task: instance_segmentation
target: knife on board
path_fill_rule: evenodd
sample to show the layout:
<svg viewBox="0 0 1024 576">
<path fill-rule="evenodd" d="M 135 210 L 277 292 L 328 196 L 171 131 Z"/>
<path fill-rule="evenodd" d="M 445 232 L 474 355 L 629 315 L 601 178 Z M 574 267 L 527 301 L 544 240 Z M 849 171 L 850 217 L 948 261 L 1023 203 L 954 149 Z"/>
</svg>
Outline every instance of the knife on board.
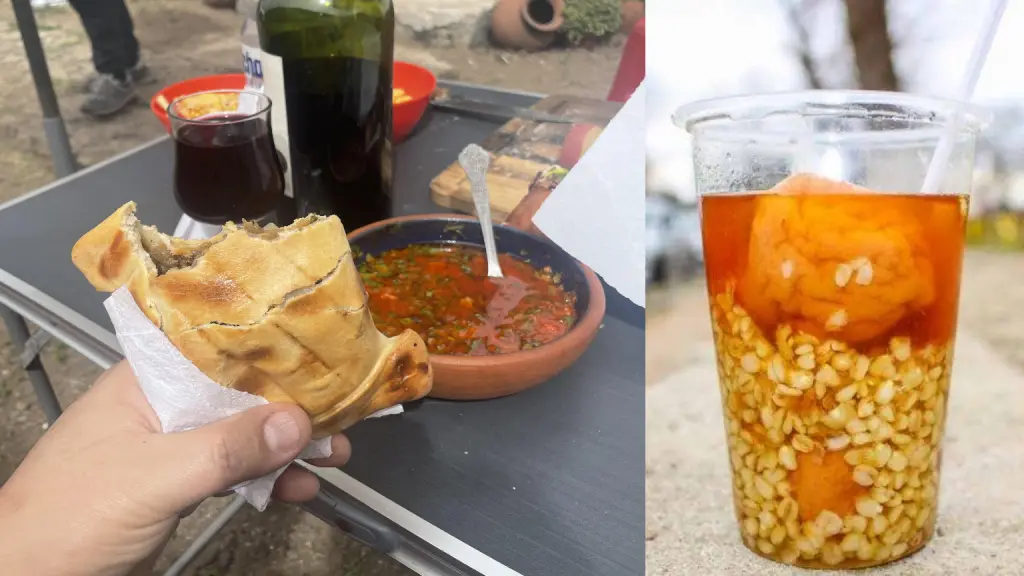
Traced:
<svg viewBox="0 0 1024 576">
<path fill-rule="evenodd" d="M 608 119 L 596 116 L 576 115 L 565 115 L 553 114 L 522 107 L 505 105 L 459 97 L 450 97 L 446 91 L 439 90 L 431 96 L 431 105 L 437 108 L 452 111 L 460 114 L 480 116 L 505 120 L 519 119 L 527 121 L 542 123 L 573 124 L 593 124 L 604 125 L 608 124 Z"/>
</svg>

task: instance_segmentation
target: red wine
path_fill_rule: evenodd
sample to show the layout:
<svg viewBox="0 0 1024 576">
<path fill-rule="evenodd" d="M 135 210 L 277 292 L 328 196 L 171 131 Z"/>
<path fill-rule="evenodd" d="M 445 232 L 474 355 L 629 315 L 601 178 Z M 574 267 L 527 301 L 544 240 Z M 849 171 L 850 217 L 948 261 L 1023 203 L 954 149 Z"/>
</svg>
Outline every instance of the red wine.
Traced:
<svg viewBox="0 0 1024 576">
<path fill-rule="evenodd" d="M 270 127 L 263 118 L 247 118 L 243 115 L 222 114 L 203 118 L 211 123 L 192 123 L 181 126 L 175 133 L 175 197 L 184 212 L 197 221 L 212 224 L 222 224 L 228 221 L 259 220 L 271 215 L 278 206 L 284 190 L 283 174 L 278 157 L 273 145 Z"/>
<path fill-rule="evenodd" d="M 273 100 L 271 113 L 275 127 L 275 144 L 286 159 L 286 193 L 293 195 L 299 217 L 312 213 L 338 215 L 348 231 L 392 216 L 391 159 L 393 47 L 394 12 L 389 0 L 338 1 L 328 9 L 315 2 L 268 0 L 261 2 L 259 23 L 265 92 Z"/>
</svg>

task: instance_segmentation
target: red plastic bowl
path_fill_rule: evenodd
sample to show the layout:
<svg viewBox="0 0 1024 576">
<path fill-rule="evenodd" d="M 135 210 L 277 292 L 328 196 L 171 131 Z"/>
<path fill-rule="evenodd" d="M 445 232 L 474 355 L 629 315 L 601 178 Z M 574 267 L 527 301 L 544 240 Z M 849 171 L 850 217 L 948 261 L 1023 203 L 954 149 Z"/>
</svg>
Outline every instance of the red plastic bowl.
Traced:
<svg viewBox="0 0 1024 576">
<path fill-rule="evenodd" d="M 394 66 L 393 87 L 402 90 L 412 99 L 393 106 L 393 141 L 397 143 L 403 141 L 412 131 L 420 120 L 428 107 L 430 96 L 435 90 L 437 81 L 435 76 L 427 69 L 407 62 L 395 62 Z"/>
<path fill-rule="evenodd" d="M 167 86 L 155 94 L 150 102 L 150 108 L 169 133 L 171 129 L 167 113 L 167 106 L 177 98 L 190 94 L 213 90 L 242 90 L 246 84 L 244 74 L 236 73 L 198 77 Z"/>
<path fill-rule="evenodd" d="M 421 119 L 429 103 L 429 99 L 436 87 L 436 77 L 425 68 L 407 62 L 394 62 L 393 88 L 404 90 L 411 100 L 393 106 L 393 139 L 396 143 L 405 139 Z M 239 90 L 244 88 L 245 84 L 244 74 L 236 73 L 201 77 L 187 80 L 165 87 L 152 97 L 150 104 L 153 113 L 170 133 L 170 125 L 167 113 L 167 107 L 175 98 L 194 93 L 212 90 Z"/>
</svg>

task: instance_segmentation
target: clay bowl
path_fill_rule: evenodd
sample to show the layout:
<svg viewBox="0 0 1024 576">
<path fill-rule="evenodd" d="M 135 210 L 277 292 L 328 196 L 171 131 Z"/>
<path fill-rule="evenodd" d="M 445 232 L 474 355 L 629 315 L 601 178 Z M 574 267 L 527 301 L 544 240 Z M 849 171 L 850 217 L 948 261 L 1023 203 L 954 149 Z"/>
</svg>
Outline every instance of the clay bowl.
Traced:
<svg viewBox="0 0 1024 576">
<path fill-rule="evenodd" d="M 537 348 L 506 354 L 482 356 L 463 356 L 432 354 L 430 359 L 434 373 L 434 382 L 430 397 L 453 400 L 471 400 L 490 399 L 517 393 L 547 381 L 574 363 L 592 342 L 603 320 L 606 303 L 602 284 L 594 272 L 574 259 L 560 248 L 541 238 L 504 225 L 496 225 L 495 238 L 499 252 L 519 255 L 535 267 L 549 266 L 562 276 L 562 287 L 577 293 L 577 322 L 563 337 Z M 372 224 L 351 232 L 348 236 L 357 264 L 361 264 L 367 254 L 374 255 L 415 244 L 459 243 L 483 247 L 482 233 L 477 219 L 453 214 L 440 214 L 399 217 Z"/>
</svg>

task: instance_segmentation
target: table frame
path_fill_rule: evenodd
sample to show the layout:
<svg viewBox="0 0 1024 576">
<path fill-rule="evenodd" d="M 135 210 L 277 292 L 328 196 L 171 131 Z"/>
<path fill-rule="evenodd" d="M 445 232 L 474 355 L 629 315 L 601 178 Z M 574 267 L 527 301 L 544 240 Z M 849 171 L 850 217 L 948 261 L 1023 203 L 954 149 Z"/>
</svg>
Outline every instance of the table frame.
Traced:
<svg viewBox="0 0 1024 576">
<path fill-rule="evenodd" d="M 321 478 L 321 491 L 315 500 L 303 506 L 309 512 L 373 548 L 389 555 L 420 574 L 452 574 L 459 575 L 488 574 L 514 576 L 518 573 L 395 503 L 338 469 L 310 469 Z M 0 313 L 31 382 L 39 404 L 52 424 L 62 410 L 38 355 L 51 337 L 57 338 L 105 370 L 122 359 L 117 341 L 114 335 L 35 287 L 0 269 Z M 196 538 L 165 574 L 171 576 L 180 573 L 245 504 L 237 495 L 234 501 Z M 125 158 L 141 150 L 165 141 L 168 136 L 164 136 L 84 169 L 0 206 L 2 210 L 45 192 L 71 179 Z M 444 82 L 447 86 L 475 91 L 482 90 L 536 100 L 543 96 L 524 92 L 500 90 L 453 82 Z M 26 319 L 40 329 L 33 336 L 27 327 Z"/>
</svg>

